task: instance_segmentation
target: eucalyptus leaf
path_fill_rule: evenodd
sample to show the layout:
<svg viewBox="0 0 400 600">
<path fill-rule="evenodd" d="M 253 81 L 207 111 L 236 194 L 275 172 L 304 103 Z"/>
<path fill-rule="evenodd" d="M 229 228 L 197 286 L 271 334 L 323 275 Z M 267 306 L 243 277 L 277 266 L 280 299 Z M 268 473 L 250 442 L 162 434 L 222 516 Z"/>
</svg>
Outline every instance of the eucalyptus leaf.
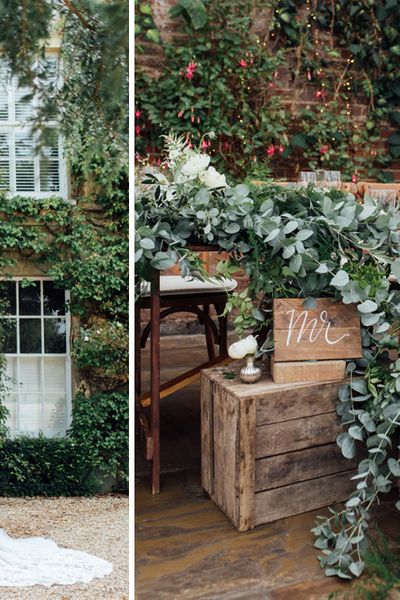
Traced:
<svg viewBox="0 0 400 600">
<path fill-rule="evenodd" d="M 342 270 L 339 270 L 332 279 L 331 278 L 330 284 L 335 287 L 340 288 L 344 287 L 345 285 L 349 283 L 349 278 L 348 273 Z"/>
</svg>

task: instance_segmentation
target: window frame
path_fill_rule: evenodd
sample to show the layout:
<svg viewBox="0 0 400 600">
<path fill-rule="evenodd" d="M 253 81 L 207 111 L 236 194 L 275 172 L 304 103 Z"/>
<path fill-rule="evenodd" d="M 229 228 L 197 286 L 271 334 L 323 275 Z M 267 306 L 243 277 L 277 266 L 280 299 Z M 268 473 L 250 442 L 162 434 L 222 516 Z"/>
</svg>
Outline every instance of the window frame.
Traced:
<svg viewBox="0 0 400 600">
<path fill-rule="evenodd" d="M 20 376 L 19 359 L 22 358 L 64 358 L 65 362 L 65 387 L 66 409 L 66 430 L 70 426 L 72 419 L 72 377 L 71 342 L 71 314 L 70 310 L 66 310 L 65 314 L 66 334 L 66 350 L 65 354 L 55 353 L 3 353 L 5 358 L 17 359 L 16 364 L 17 373 L 16 378 L 17 384 L 20 385 Z M 31 276 L 27 277 L 19 276 L 9 278 L 5 277 L 0 277 L 0 282 L 11 282 L 30 281 L 35 282 L 54 281 L 51 277 L 43 276 Z M 20 420 L 19 415 L 20 408 L 18 395 L 17 393 L 16 410 L 16 419 L 18 427 L 14 429 L 8 426 L 13 437 L 20 435 L 24 435 L 28 432 L 19 429 Z M 41 373 L 42 389 L 40 393 L 41 397 L 41 417 L 42 425 L 44 422 L 44 389 L 43 385 L 44 377 L 44 363 L 41 359 Z M 40 320 L 43 336 L 43 324 L 46 317 L 43 314 L 43 288 L 41 285 L 41 315 L 27 315 L 28 318 L 32 317 Z M 17 336 L 19 336 L 19 311 L 17 307 L 17 315 L 0 315 L 1 319 L 17 319 Z M 64 290 L 66 303 L 70 304 L 70 294 L 69 290 Z M 51 437 L 44 429 L 39 429 L 46 437 Z M 56 434 L 64 437 L 65 434 Z M 54 318 L 49 315 L 47 318 Z"/>
<path fill-rule="evenodd" d="M 3 189 L 7 197 L 12 198 L 17 196 L 41 199 L 55 197 L 59 197 L 67 201 L 69 189 L 69 182 L 67 164 L 64 154 L 64 137 L 58 132 L 57 138 L 58 142 L 58 168 L 60 188 L 59 191 L 52 191 L 46 192 L 38 191 L 40 188 L 40 154 L 35 151 L 33 155 L 34 169 L 34 191 L 18 191 L 16 188 L 16 173 L 15 134 L 19 132 L 33 135 L 34 143 L 34 147 L 39 134 L 33 131 L 32 124 L 28 121 L 16 120 L 16 102 L 18 89 L 24 89 L 18 87 L 18 79 L 16 75 L 11 75 L 11 85 L 7 86 L 8 96 L 8 108 L 11 109 L 11 114 L 9 113 L 7 121 L 0 121 L 0 135 L 3 133 L 10 134 L 9 154 L 8 158 L 9 166 L 9 190 Z M 58 130 L 58 123 L 57 119 L 53 119 L 46 122 L 45 128 Z M 33 113 L 38 104 L 38 99 L 35 95 L 32 100 Z M 56 57 L 60 66 L 60 61 L 56 53 L 47 52 L 48 58 Z"/>
</svg>

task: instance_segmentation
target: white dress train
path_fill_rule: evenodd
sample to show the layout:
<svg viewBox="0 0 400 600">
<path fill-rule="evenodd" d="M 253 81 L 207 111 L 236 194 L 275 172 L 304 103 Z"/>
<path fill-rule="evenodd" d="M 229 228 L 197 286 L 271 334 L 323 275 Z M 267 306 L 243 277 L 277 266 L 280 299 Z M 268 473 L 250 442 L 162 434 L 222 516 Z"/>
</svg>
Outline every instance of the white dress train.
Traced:
<svg viewBox="0 0 400 600">
<path fill-rule="evenodd" d="M 39 585 L 46 586 L 57 585 L 68 585 L 78 583 L 89 583 L 92 579 L 103 577 L 112 572 L 113 568 L 112 564 L 104 560 L 84 552 L 61 548 L 52 540 L 38 537 L 22 538 L 13 538 L 7 535 L 4 530 L 0 528 L 0 586 L 19 587 Z"/>
</svg>

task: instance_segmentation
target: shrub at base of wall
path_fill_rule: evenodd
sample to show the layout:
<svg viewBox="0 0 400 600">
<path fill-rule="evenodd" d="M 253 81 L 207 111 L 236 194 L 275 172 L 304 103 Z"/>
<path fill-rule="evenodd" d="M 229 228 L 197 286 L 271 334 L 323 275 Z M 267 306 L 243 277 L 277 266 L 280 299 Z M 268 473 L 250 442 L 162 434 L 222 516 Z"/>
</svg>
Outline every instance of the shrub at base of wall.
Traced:
<svg viewBox="0 0 400 600">
<path fill-rule="evenodd" d="M 87 448 L 93 463 L 105 476 L 117 477 L 118 487 L 123 487 L 128 478 L 129 422 L 129 398 L 126 392 L 115 391 L 111 392 L 98 392 L 87 398 L 83 393 L 78 393 L 73 401 L 72 424 L 68 433 L 77 443 Z"/>
<path fill-rule="evenodd" d="M 68 438 L 47 438 L 41 435 L 37 437 L 22 436 L 12 439 L 7 439 L 0 447 L 0 496 L 90 496 L 100 491 L 100 481 L 94 476 L 92 459 L 88 454 L 87 449 Z"/>
</svg>

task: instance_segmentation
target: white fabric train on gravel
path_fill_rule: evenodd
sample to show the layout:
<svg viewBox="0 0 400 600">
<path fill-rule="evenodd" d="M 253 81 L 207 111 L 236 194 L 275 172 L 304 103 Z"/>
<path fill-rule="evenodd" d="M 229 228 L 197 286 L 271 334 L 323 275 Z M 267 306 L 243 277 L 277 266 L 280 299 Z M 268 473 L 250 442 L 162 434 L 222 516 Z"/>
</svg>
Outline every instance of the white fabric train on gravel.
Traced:
<svg viewBox="0 0 400 600">
<path fill-rule="evenodd" d="M 103 577 L 112 572 L 113 568 L 112 564 L 104 560 L 84 552 L 61 548 L 52 540 L 38 537 L 22 538 L 13 538 L 8 536 L 4 530 L 0 528 L 0 586 L 19 587 L 38 585 L 49 586 L 56 584 L 63 585 L 79 583 L 89 583 L 92 579 Z"/>
</svg>

